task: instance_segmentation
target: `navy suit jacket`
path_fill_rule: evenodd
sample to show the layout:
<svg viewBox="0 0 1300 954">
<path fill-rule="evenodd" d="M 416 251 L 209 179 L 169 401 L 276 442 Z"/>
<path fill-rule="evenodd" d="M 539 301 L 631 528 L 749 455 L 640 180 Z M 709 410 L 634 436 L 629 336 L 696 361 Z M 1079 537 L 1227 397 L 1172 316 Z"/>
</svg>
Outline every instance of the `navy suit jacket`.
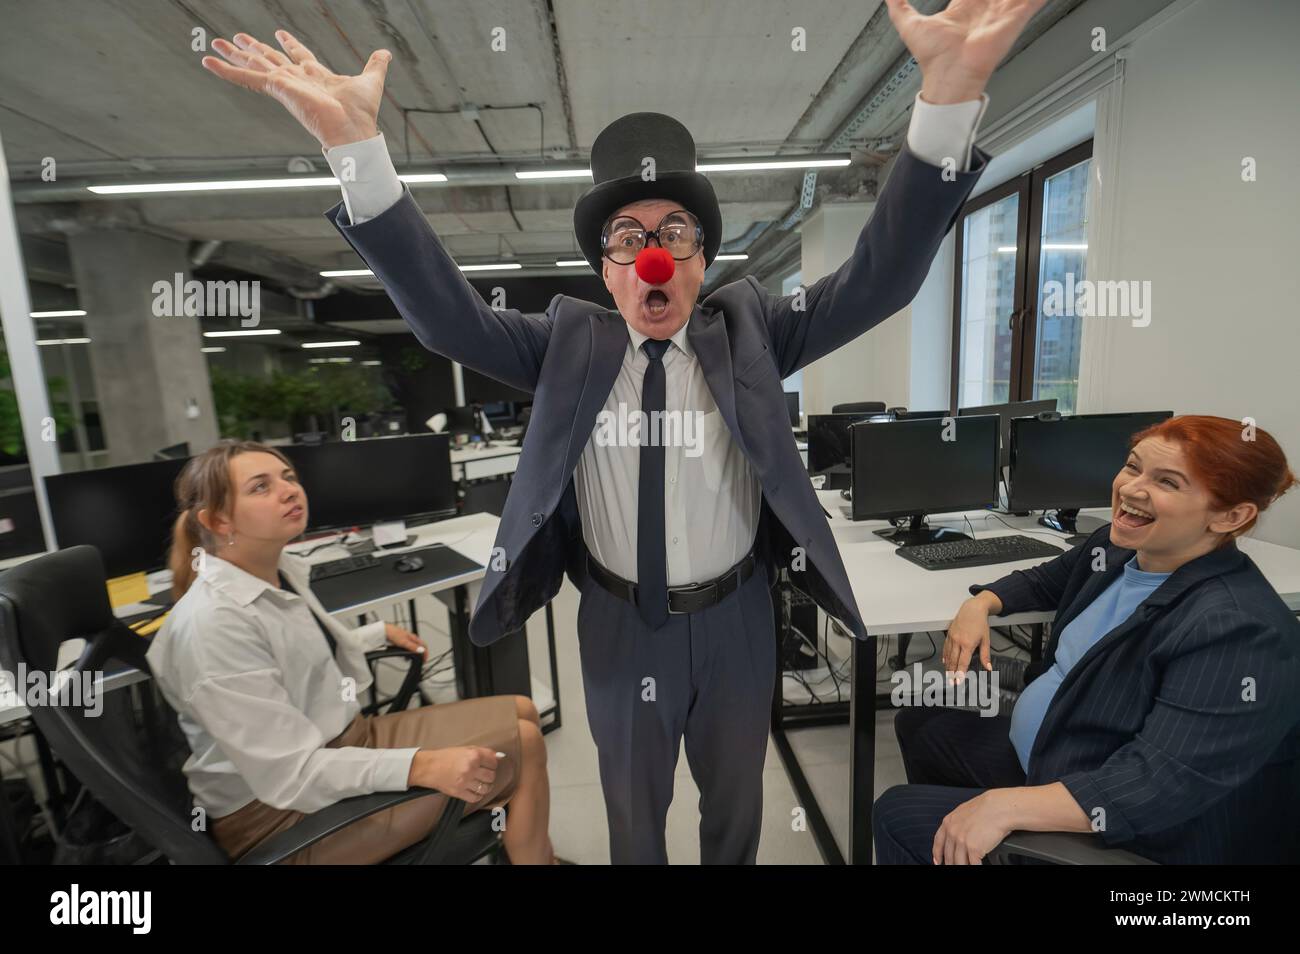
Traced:
<svg viewBox="0 0 1300 954">
<path fill-rule="evenodd" d="M 1102 840 L 1164 863 L 1295 863 L 1300 853 L 1300 623 L 1249 557 L 1232 543 L 1182 565 L 1136 608 L 1131 617 L 1101 638 L 1071 668 L 1052 699 L 1030 752 L 1027 785 L 1062 782 L 1086 813 L 1099 821 Z M 1079 546 L 1028 570 L 1017 570 L 988 585 L 973 585 L 969 591 L 992 590 L 1003 603 L 1002 616 L 1033 610 L 1057 610 L 1039 672 L 1053 663 L 1060 634 L 1121 572 L 1135 551 L 1110 544 L 1108 523 Z"/>
<path fill-rule="evenodd" d="M 464 278 L 406 187 L 400 201 L 376 217 L 353 226 L 341 202 L 326 215 L 381 281 L 395 305 L 424 347 L 534 396 L 532 416 L 502 516 L 494 550 L 469 627 L 472 642 L 484 646 L 516 630 L 558 592 L 566 568 L 575 585 L 582 586 L 586 552 L 572 477 L 619 371 L 629 338 L 622 315 L 592 303 L 557 294 L 541 316 L 489 307 Z M 757 543 L 769 580 L 803 548 L 795 582 L 858 637 L 866 634 L 839 553 L 792 436 L 781 382 L 790 374 L 859 336 L 910 303 L 927 273 L 933 257 L 986 164 L 987 155 L 974 149 L 970 172 L 949 173 L 916 157 L 904 146 L 849 259 L 806 289 L 804 308 L 796 309 L 794 296 L 775 297 L 750 276 L 719 288 L 694 307 L 687 329 L 711 393 L 730 432 L 760 480 L 763 495 Z"/>
</svg>

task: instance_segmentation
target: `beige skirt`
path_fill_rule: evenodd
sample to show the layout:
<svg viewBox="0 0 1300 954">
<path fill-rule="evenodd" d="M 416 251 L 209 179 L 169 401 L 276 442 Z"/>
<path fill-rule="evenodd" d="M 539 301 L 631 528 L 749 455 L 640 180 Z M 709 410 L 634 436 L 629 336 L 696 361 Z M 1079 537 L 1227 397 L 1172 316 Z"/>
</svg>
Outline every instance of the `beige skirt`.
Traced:
<svg viewBox="0 0 1300 954">
<path fill-rule="evenodd" d="M 499 763 L 494 783 L 478 803 L 466 806 L 466 813 L 504 805 L 514 793 L 522 754 L 514 696 L 502 695 L 439 704 L 380 716 L 359 715 L 328 747 L 411 748 L 433 749 L 460 746 L 482 746 L 506 753 L 507 757 Z M 446 809 L 447 797 L 438 795 L 421 797 L 366 817 L 287 858 L 284 864 L 376 864 L 426 837 Z M 219 846 L 235 860 L 262 841 L 290 827 L 306 816 L 301 812 L 274 808 L 256 800 L 234 812 L 212 820 L 212 833 Z"/>
</svg>

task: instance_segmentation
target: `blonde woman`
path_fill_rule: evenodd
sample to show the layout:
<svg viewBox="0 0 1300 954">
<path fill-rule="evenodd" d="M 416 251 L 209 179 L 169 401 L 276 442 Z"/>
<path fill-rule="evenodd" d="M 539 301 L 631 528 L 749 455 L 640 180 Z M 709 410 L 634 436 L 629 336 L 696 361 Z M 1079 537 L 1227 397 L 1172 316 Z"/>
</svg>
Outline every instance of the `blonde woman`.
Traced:
<svg viewBox="0 0 1300 954">
<path fill-rule="evenodd" d="M 178 508 L 170 559 L 177 602 L 147 653 L 159 688 L 177 713 L 193 754 L 183 767 L 196 805 L 205 810 L 213 838 L 234 859 L 313 812 L 348 797 L 422 786 L 465 800 L 468 811 L 506 806 L 504 847 L 512 864 L 556 863 L 548 835 L 549 795 L 545 750 L 534 705 L 522 696 L 492 696 L 377 716 L 361 715 L 357 699 L 371 683 L 363 652 L 382 626 L 390 643 L 424 652 L 415 634 L 384 622 L 349 630 L 325 613 L 309 589 L 307 563 L 283 550 L 307 526 L 308 498 L 289 461 L 276 449 L 254 442 L 224 441 L 190 460 L 175 483 Z M 423 838 L 434 827 L 446 800 L 427 796 L 372 815 L 292 856 L 290 863 L 377 863 Z"/>
</svg>

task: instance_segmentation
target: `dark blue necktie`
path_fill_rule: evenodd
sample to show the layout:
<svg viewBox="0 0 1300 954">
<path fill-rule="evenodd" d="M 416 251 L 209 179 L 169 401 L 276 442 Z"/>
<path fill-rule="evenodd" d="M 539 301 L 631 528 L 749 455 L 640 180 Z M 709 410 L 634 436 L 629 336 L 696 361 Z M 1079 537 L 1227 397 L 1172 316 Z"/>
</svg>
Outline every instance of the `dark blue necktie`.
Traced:
<svg viewBox="0 0 1300 954">
<path fill-rule="evenodd" d="M 660 627 L 668 618 L 668 606 L 665 534 L 665 491 L 664 487 L 665 455 L 661 434 L 652 443 L 654 412 L 665 411 L 665 375 L 662 359 L 670 341 L 647 339 L 641 346 L 649 359 L 644 373 L 641 408 L 645 415 L 639 457 L 639 494 L 637 540 L 637 585 L 639 614 L 650 628 Z"/>
</svg>

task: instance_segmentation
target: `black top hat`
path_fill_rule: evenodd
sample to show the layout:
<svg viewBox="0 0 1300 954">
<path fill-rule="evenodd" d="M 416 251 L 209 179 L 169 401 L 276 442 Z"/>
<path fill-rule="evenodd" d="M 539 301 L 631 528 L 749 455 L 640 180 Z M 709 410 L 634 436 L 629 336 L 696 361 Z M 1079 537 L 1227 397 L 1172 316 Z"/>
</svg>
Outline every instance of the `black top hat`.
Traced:
<svg viewBox="0 0 1300 954">
<path fill-rule="evenodd" d="M 712 262 L 721 244 L 721 215 L 714 189 L 706 177 L 696 171 L 695 143 L 685 126 L 668 115 L 651 112 L 636 112 L 620 117 L 603 129 L 593 143 L 590 157 L 594 185 L 577 202 L 574 212 L 574 228 L 581 251 L 598 275 L 602 269 L 601 230 L 609 216 L 628 203 L 644 199 L 662 199 L 675 201 L 698 218 L 703 230 L 703 251 L 706 269 Z M 642 179 L 644 158 L 654 158 L 654 179 Z M 652 228 L 658 223 L 644 223 Z"/>
</svg>

